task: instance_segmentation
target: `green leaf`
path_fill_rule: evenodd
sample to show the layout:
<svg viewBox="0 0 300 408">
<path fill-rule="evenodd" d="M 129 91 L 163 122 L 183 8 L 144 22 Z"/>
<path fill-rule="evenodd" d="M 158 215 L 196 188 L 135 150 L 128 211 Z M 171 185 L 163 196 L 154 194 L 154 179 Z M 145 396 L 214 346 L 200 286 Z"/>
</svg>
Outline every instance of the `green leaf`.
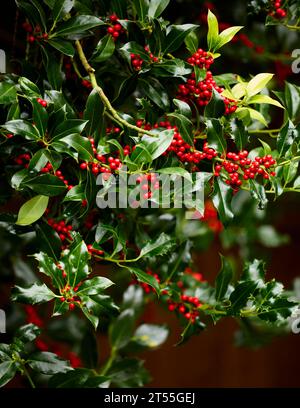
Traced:
<svg viewBox="0 0 300 408">
<path fill-rule="evenodd" d="M 189 52 L 192 54 L 196 53 L 198 49 L 199 45 L 199 40 L 197 35 L 195 31 L 191 31 L 186 37 L 185 40 L 185 44 Z"/>
<path fill-rule="evenodd" d="M 204 113 L 205 117 L 212 118 L 217 118 L 222 117 L 225 111 L 225 106 L 223 98 L 219 92 L 217 92 L 213 87 L 212 90 L 212 96 L 208 104 L 206 105 Z"/>
<path fill-rule="evenodd" d="M 217 210 L 219 214 L 221 220 L 225 225 L 232 219 L 234 215 L 231 208 L 232 192 L 231 187 L 225 184 L 220 178 L 215 178 L 213 198 L 212 196 L 213 203 Z"/>
<path fill-rule="evenodd" d="M 31 179 L 23 181 L 22 187 L 27 187 L 31 189 L 35 192 L 41 194 L 44 196 L 48 196 L 50 197 L 60 195 L 66 191 L 66 186 L 63 181 L 56 176 L 51 174 L 41 174 Z"/>
<path fill-rule="evenodd" d="M 244 119 L 245 115 L 246 117 L 250 117 L 252 120 L 256 120 L 263 124 L 264 126 L 268 126 L 268 124 L 266 120 L 262 114 L 260 112 L 248 107 L 239 108 L 235 112 L 237 117 L 241 119 Z"/>
<path fill-rule="evenodd" d="M 57 126 L 53 132 L 53 141 L 56 141 L 61 139 L 72 134 L 76 134 L 81 133 L 84 129 L 87 123 L 87 120 L 75 119 L 70 119 L 66 120 Z"/>
<path fill-rule="evenodd" d="M 82 34 L 87 30 L 104 24 L 104 22 L 97 17 L 89 15 L 80 15 L 71 18 L 57 27 L 57 30 L 53 36 L 59 36 L 65 37 L 77 35 Z"/>
<path fill-rule="evenodd" d="M 228 287 L 232 279 L 233 275 L 233 273 L 231 265 L 227 259 L 221 255 L 221 260 L 222 264 L 221 269 L 216 279 L 216 288 L 215 297 L 217 302 L 222 301 L 224 298 L 228 289 Z"/>
<path fill-rule="evenodd" d="M 174 175 L 182 177 L 186 179 L 191 182 L 192 182 L 191 172 L 190 174 L 186 169 L 179 167 L 170 167 L 168 168 L 164 168 L 156 170 L 157 173 Z"/>
<path fill-rule="evenodd" d="M 52 14 L 53 20 L 56 21 L 63 19 L 72 9 L 74 5 L 74 0 L 56 0 L 53 7 Z"/>
<path fill-rule="evenodd" d="M 232 26 L 234 27 L 230 27 L 224 30 L 219 34 L 216 46 L 215 45 L 214 51 L 215 51 L 220 48 L 224 45 L 232 40 L 232 39 L 237 33 L 239 31 L 244 27 L 242 26 Z"/>
<path fill-rule="evenodd" d="M 168 329 L 164 326 L 160 326 L 151 324 L 143 324 L 137 328 L 133 336 L 132 341 L 136 344 L 141 347 L 150 349 L 154 349 L 158 347 L 165 342 L 167 338 L 169 333 Z"/>
<path fill-rule="evenodd" d="M 90 94 L 87 100 L 86 104 L 86 108 L 83 115 L 83 118 L 88 121 L 87 126 L 86 124 L 85 130 L 87 134 L 92 136 L 94 133 L 99 132 L 102 126 L 103 119 L 104 107 L 103 103 L 99 95 L 95 89 Z"/>
<path fill-rule="evenodd" d="M 54 259 L 49 256 L 45 253 L 40 252 L 40 253 L 34 255 L 35 259 L 39 262 L 39 271 L 44 274 L 50 277 L 52 281 L 52 282 L 57 288 L 65 286 L 62 277 L 62 271 L 57 265 Z"/>
<path fill-rule="evenodd" d="M 110 331 L 109 335 L 111 344 L 114 349 L 118 350 L 122 348 L 128 344 L 132 335 L 133 330 L 135 321 L 135 315 L 133 309 L 126 309 L 120 314 L 110 327 Z"/>
<path fill-rule="evenodd" d="M 249 138 L 249 135 L 242 121 L 235 118 L 231 123 L 231 131 L 232 129 L 231 135 L 238 150 L 242 151 L 248 142 Z"/>
<path fill-rule="evenodd" d="M 37 195 L 31 199 L 26 202 L 20 209 L 18 214 L 18 218 L 16 224 L 19 225 L 24 226 L 29 225 L 33 223 L 43 216 L 44 213 L 48 205 L 49 199 L 49 197 L 42 195 Z"/>
<path fill-rule="evenodd" d="M 6 385 L 7 383 L 13 379 L 16 373 L 17 369 L 14 362 L 11 359 L 10 361 L 6 361 L 0 364 L 0 387 L 2 387 Z"/>
<path fill-rule="evenodd" d="M 93 161 L 93 152 L 90 140 L 78 134 L 71 134 L 61 139 L 60 139 L 59 143 L 63 143 L 66 146 L 70 146 L 75 149 L 78 154 L 79 158 L 85 161 Z"/>
<path fill-rule="evenodd" d="M 89 275 L 89 263 L 90 255 L 88 251 L 85 242 L 81 238 L 79 233 L 74 239 L 70 247 L 70 252 L 65 256 L 61 259 L 61 263 L 68 276 L 69 281 L 70 285 L 74 286 Z"/>
<path fill-rule="evenodd" d="M 2 82 L 0 82 L 0 104 L 9 104 L 15 102 L 17 96 L 16 87 L 14 83 Z"/>
<path fill-rule="evenodd" d="M 12 300 L 18 302 L 27 304 L 31 304 L 42 303 L 47 302 L 53 299 L 55 295 L 44 283 L 42 284 L 35 283 L 27 288 L 23 288 L 19 286 L 15 286 L 12 290 Z"/>
<path fill-rule="evenodd" d="M 92 59 L 95 62 L 101 62 L 105 61 L 110 58 L 113 54 L 115 49 L 115 43 L 112 36 L 108 34 L 102 38 L 97 45 L 97 46 L 94 52 Z"/>
<path fill-rule="evenodd" d="M 154 276 L 151 275 L 138 268 L 134 267 L 129 267 L 125 266 L 130 270 L 130 272 L 134 274 L 139 282 L 145 283 L 154 288 L 157 294 L 160 294 L 160 287 L 157 281 Z"/>
<path fill-rule="evenodd" d="M 84 293 L 84 294 L 89 296 L 91 295 L 95 295 L 105 290 L 111 286 L 115 284 L 114 283 L 108 279 L 104 277 L 99 277 L 99 276 L 85 281 L 80 287 L 80 288 L 77 293 L 80 294 Z"/>
<path fill-rule="evenodd" d="M 131 54 L 135 54 L 140 56 L 144 61 L 150 61 L 150 59 L 149 55 L 141 45 L 133 41 L 125 43 L 119 50 L 120 54 L 124 56 L 130 63 L 131 59 Z"/>
<path fill-rule="evenodd" d="M 197 84 L 205 79 L 206 75 L 206 70 L 198 67 L 198 66 L 195 65 L 193 68 L 194 69 L 195 79 Z"/>
<path fill-rule="evenodd" d="M 24 343 L 32 342 L 34 340 L 39 336 L 41 331 L 40 328 L 35 325 L 31 323 L 26 325 L 25 325 L 18 329 L 15 334 L 15 338 L 16 338 Z"/>
<path fill-rule="evenodd" d="M 30 97 L 39 97 L 41 96 L 40 91 L 36 84 L 35 84 L 27 78 L 25 77 L 20 77 L 18 80 L 19 86 L 20 84 L 21 89 L 24 93 L 25 94 Z"/>
<path fill-rule="evenodd" d="M 198 26 L 193 24 L 184 24 L 182 25 L 171 25 L 170 29 L 166 38 L 166 46 L 163 50 L 164 54 L 171 53 L 175 51 L 181 46 L 188 34 L 197 28 L 198 28 Z"/>
<path fill-rule="evenodd" d="M 46 132 L 48 121 L 48 114 L 45 108 L 38 103 L 36 99 L 31 99 L 31 101 L 33 108 L 33 120 L 41 136 L 44 137 L 44 136 Z"/>
<path fill-rule="evenodd" d="M 71 370 L 64 373 L 54 374 L 56 375 L 52 376 L 49 382 L 49 387 L 52 388 L 98 388 L 107 387 L 108 381 L 108 377 L 103 376 L 95 375 L 93 371 L 89 369 L 83 368 L 76 368 L 78 369 Z"/>
<path fill-rule="evenodd" d="M 145 163 L 150 162 L 156 159 L 162 155 L 168 148 L 172 142 L 174 134 L 174 132 L 171 128 L 166 130 L 160 131 L 156 135 L 157 131 L 153 131 L 153 136 L 144 135 L 141 140 L 141 141 L 131 155 L 131 158 L 136 160 L 137 156 L 142 153 L 138 150 L 139 148 L 144 149 L 145 154 L 141 155 L 145 158 Z M 140 157 L 138 162 L 141 162 L 142 157 Z M 148 159 L 150 154 L 150 160 Z"/>
<path fill-rule="evenodd" d="M 265 190 L 264 186 L 260 184 L 255 180 L 249 180 L 249 183 L 251 187 L 251 194 L 255 200 L 257 200 L 259 204 L 258 204 L 260 209 L 264 209 L 265 208 L 268 201 Z"/>
<path fill-rule="evenodd" d="M 13 102 L 9 108 L 7 116 L 7 121 L 9 121 L 17 119 L 20 117 L 20 109 L 19 104 L 18 102 Z"/>
<path fill-rule="evenodd" d="M 78 368 L 74 370 L 70 370 L 65 373 L 60 373 L 56 374 L 50 378 L 49 383 L 49 387 L 52 388 L 82 388 L 90 376 L 91 370 L 90 370 L 83 368 Z"/>
<path fill-rule="evenodd" d="M 296 138 L 298 133 L 297 130 L 291 120 L 288 120 L 288 121 L 283 127 L 279 133 L 277 141 L 277 148 L 279 156 L 280 157 L 284 156 L 285 154 L 292 145 L 294 142 Z"/>
<path fill-rule="evenodd" d="M 254 259 L 254 260 L 250 262 L 246 262 L 244 267 L 243 272 L 241 279 L 246 281 L 251 280 L 255 282 L 259 281 L 263 281 L 265 277 L 265 265 L 264 261 L 256 259 Z"/>
<path fill-rule="evenodd" d="M 206 121 L 207 127 L 207 141 L 209 146 L 217 151 L 221 153 L 226 153 L 227 147 L 226 139 L 225 139 L 224 135 L 224 131 L 223 127 L 218 119 L 211 119 Z"/>
<path fill-rule="evenodd" d="M 219 38 L 219 28 L 217 19 L 215 15 L 209 10 L 208 11 L 207 21 L 208 25 L 207 42 L 209 51 L 214 51 L 218 44 Z"/>
<path fill-rule="evenodd" d="M 247 100 L 247 103 L 250 104 L 270 104 L 284 109 L 284 107 L 276 100 L 272 98 L 267 95 L 255 95 Z"/>
<path fill-rule="evenodd" d="M 168 95 L 165 89 L 162 85 L 156 78 L 150 77 L 146 79 L 148 80 L 141 79 L 140 78 L 138 82 L 143 91 L 148 98 L 152 101 L 160 108 L 166 112 L 169 108 L 170 104 Z"/>
<path fill-rule="evenodd" d="M 177 58 L 158 63 L 152 65 L 152 69 L 151 72 L 154 76 L 167 77 L 178 77 L 182 78 L 182 77 L 191 73 L 192 72 L 192 68 L 184 61 Z"/>
<path fill-rule="evenodd" d="M 175 245 L 175 241 L 168 235 L 164 233 L 161 233 L 159 237 L 155 240 L 149 242 L 142 248 L 138 258 L 140 259 L 141 258 L 147 256 L 160 256 L 164 255 L 169 252 L 174 245 Z"/>
<path fill-rule="evenodd" d="M 295 161 L 291 161 L 289 164 L 283 167 L 283 174 L 284 180 L 286 184 L 290 183 L 295 177 L 296 176 L 298 171 L 298 167 L 299 163 Z"/>
<path fill-rule="evenodd" d="M 288 114 L 289 118 L 292 120 L 296 119 L 300 112 L 300 87 L 297 86 L 286 81 L 285 84 L 284 96 L 285 104 Z"/>
<path fill-rule="evenodd" d="M 150 0 L 150 4 L 148 12 L 148 17 L 153 18 L 158 18 L 163 12 L 169 4 L 170 2 L 170 0 Z"/>
<path fill-rule="evenodd" d="M 272 78 L 274 74 L 266 73 L 260 73 L 251 79 L 248 83 L 246 88 L 247 96 L 250 97 L 255 95 L 259 93 L 267 84 Z"/>
<path fill-rule="evenodd" d="M 144 22 L 145 21 L 148 14 L 149 6 L 149 0 L 131 0 L 139 20 L 142 22 Z"/>
<path fill-rule="evenodd" d="M 70 42 L 62 39 L 49 39 L 48 42 L 51 46 L 57 50 L 65 55 L 72 57 L 73 57 L 75 53 L 75 49 Z"/>
<path fill-rule="evenodd" d="M 2 127 L 12 133 L 25 137 L 26 139 L 33 140 L 39 140 L 41 136 L 40 135 L 37 128 L 25 120 L 17 119 L 18 120 L 13 120 L 5 123 Z"/>
<path fill-rule="evenodd" d="M 192 118 L 192 112 L 190 106 L 185 102 L 177 99 L 173 99 L 173 103 L 178 107 L 178 112 L 183 115 L 190 119 Z"/>
<path fill-rule="evenodd" d="M 230 310 L 234 315 L 239 314 L 240 310 L 246 305 L 249 298 L 255 291 L 257 287 L 258 283 L 258 282 L 249 281 L 245 281 L 238 284 L 235 289 L 231 294 L 230 296 L 231 306 Z"/>
<path fill-rule="evenodd" d="M 270 322 L 276 322 L 282 319 L 283 318 L 285 319 L 289 317 L 292 313 L 292 311 L 296 305 L 296 303 L 291 302 L 286 298 L 283 297 L 275 299 L 268 307 L 266 307 L 264 312 L 260 312 L 258 316 L 260 319 L 269 321 Z"/>
<path fill-rule="evenodd" d="M 72 369 L 67 361 L 60 359 L 56 354 L 49 352 L 36 352 L 31 355 L 28 361 L 28 365 L 34 370 L 42 374 L 51 375 L 59 373 L 63 373 L 68 371 Z"/>
<path fill-rule="evenodd" d="M 168 114 L 168 116 L 175 118 L 175 122 L 179 132 L 185 142 L 192 146 L 194 145 L 193 139 L 193 135 L 192 130 L 193 124 L 190 119 L 180 113 L 176 112 L 173 113 Z"/>
</svg>

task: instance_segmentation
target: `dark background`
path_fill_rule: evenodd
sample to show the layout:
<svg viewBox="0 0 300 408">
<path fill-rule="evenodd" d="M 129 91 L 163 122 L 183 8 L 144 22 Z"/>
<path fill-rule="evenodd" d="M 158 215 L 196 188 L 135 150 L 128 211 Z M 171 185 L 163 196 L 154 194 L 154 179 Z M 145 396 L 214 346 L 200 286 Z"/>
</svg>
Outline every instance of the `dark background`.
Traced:
<svg viewBox="0 0 300 408">
<path fill-rule="evenodd" d="M 179 340 L 180 330 L 173 314 L 163 310 L 154 304 L 147 311 L 147 316 L 155 323 L 168 323 L 171 328 L 171 335 L 166 344 L 158 350 L 144 355 L 146 366 L 150 371 L 154 380 L 148 385 L 162 387 L 294 387 L 300 387 L 300 335 L 291 334 L 287 336 L 277 337 L 270 344 L 260 349 L 240 348 L 234 347 L 234 334 L 239 325 L 232 319 L 225 319 L 199 336 L 192 338 L 187 344 L 177 347 L 173 346 Z M 268 260 L 268 278 L 275 277 L 283 282 L 286 286 L 290 286 L 294 278 L 300 275 L 300 232 L 299 198 L 292 195 L 287 198 L 281 199 L 274 204 L 270 202 L 270 211 L 276 207 L 276 211 L 273 215 L 277 229 L 281 232 L 289 234 L 291 239 L 289 244 L 278 249 L 266 250 L 265 255 Z M 16 23 L 16 8 L 13 0 L 2 0 L 0 18 L 0 47 L 9 53 L 9 57 L 16 57 L 23 52 L 25 34 Z M 214 277 L 218 270 L 220 245 L 216 239 L 210 250 L 198 256 L 196 262 L 199 271 L 206 276 Z M 175 16 L 184 13 L 189 17 L 189 9 L 184 10 L 183 3 L 177 9 L 173 8 L 171 12 Z M 192 15 L 196 16 L 195 11 L 195 2 L 191 9 Z M 219 4 L 223 8 L 226 2 L 214 2 Z M 290 82 L 296 81 L 296 75 Z M 226 12 L 230 17 L 230 9 Z M 10 386 L 16 386 L 13 382 Z"/>
</svg>

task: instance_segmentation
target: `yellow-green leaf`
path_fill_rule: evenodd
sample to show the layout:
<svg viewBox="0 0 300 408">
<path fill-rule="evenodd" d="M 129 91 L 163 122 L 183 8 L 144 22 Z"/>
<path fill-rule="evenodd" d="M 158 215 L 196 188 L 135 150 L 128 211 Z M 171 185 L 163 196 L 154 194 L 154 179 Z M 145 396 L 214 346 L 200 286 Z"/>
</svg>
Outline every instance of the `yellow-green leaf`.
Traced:
<svg viewBox="0 0 300 408">
<path fill-rule="evenodd" d="M 260 73 L 251 79 L 248 84 L 246 89 L 248 97 L 250 97 L 259 93 L 273 77 L 273 74 L 267 73 Z"/>
<path fill-rule="evenodd" d="M 220 33 L 218 38 L 217 49 L 221 48 L 224 45 L 232 40 L 232 39 L 237 33 L 239 31 L 244 27 L 242 26 L 232 26 L 234 27 L 230 27 L 224 30 Z"/>
<path fill-rule="evenodd" d="M 208 30 L 207 39 L 208 49 L 210 50 L 214 50 L 218 42 L 218 38 L 219 32 L 218 22 L 216 17 L 209 9 L 208 11 L 207 21 L 208 23 Z"/>
<path fill-rule="evenodd" d="M 281 108 L 284 109 L 284 107 L 276 100 L 272 98 L 267 95 L 256 95 L 248 99 L 247 103 L 250 104 L 270 104 Z"/>
<path fill-rule="evenodd" d="M 16 223 L 17 225 L 26 226 L 31 224 L 38 220 L 40 218 L 41 218 L 45 211 L 47 207 L 49 200 L 49 196 L 37 195 L 23 204 L 19 211 L 18 216 L 17 222 Z"/>
</svg>

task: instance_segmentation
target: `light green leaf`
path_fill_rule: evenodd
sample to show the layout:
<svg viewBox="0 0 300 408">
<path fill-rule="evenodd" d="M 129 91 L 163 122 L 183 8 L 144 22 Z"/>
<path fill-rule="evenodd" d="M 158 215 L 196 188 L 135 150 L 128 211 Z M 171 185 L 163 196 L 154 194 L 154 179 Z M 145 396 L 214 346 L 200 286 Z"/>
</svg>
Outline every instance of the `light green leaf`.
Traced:
<svg viewBox="0 0 300 408">
<path fill-rule="evenodd" d="M 26 202 L 20 209 L 18 214 L 18 218 L 16 224 L 24 226 L 32 224 L 40 218 L 41 218 L 45 211 L 48 205 L 49 199 L 49 197 L 41 195 L 37 195 L 31 199 Z"/>
</svg>

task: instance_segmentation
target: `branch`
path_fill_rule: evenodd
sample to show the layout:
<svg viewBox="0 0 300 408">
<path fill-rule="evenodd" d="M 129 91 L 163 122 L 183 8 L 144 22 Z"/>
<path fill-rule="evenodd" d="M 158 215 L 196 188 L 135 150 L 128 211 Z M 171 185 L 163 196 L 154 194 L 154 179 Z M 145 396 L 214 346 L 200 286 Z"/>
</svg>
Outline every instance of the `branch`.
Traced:
<svg viewBox="0 0 300 408">
<path fill-rule="evenodd" d="M 96 90 L 105 106 L 107 110 L 111 113 L 113 120 L 119 124 L 123 125 L 128 128 L 136 131 L 141 134 L 145 134 L 150 136 L 154 136 L 151 132 L 140 128 L 136 126 L 131 124 L 121 117 L 111 104 L 109 100 L 102 89 L 97 82 L 95 74 L 95 69 L 91 67 L 85 55 L 81 45 L 78 39 L 75 43 L 79 58 L 82 64 L 86 71 L 89 75 L 91 81 L 92 87 Z"/>
</svg>

